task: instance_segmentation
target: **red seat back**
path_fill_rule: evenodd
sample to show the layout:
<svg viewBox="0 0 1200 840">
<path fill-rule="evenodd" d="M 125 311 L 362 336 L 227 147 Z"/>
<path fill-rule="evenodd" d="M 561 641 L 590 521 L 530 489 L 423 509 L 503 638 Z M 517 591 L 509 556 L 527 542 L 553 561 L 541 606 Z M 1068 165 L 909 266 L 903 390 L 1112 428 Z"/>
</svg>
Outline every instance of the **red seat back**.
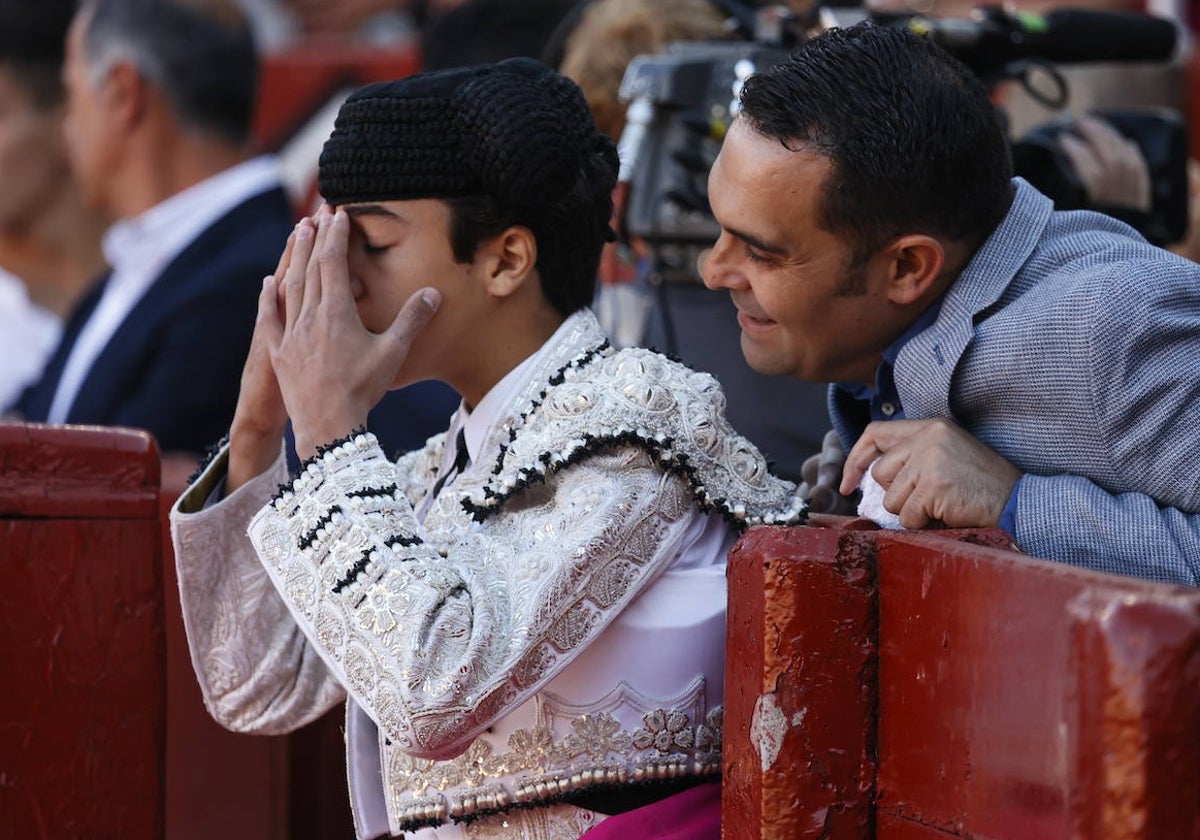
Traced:
<svg viewBox="0 0 1200 840">
<path fill-rule="evenodd" d="M 159 457 L 151 436 L 141 432 L 0 424 L 0 692 L 0 838 L 157 838 L 163 835 L 163 767 L 165 720 L 165 666 L 158 510 Z"/>
</svg>

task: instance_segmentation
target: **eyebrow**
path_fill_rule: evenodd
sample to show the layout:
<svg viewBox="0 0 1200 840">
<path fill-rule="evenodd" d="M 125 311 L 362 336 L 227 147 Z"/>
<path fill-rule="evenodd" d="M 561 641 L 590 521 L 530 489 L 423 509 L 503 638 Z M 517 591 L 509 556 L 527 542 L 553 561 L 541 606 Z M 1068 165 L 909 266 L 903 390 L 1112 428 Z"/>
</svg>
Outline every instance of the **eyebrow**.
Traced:
<svg viewBox="0 0 1200 840">
<path fill-rule="evenodd" d="M 725 229 L 729 234 L 759 250 L 768 253 L 780 255 L 786 255 L 787 251 L 784 247 L 770 244 L 765 242 L 750 234 L 727 226 Z"/>
<path fill-rule="evenodd" d="M 394 221 L 404 221 L 401 217 L 384 206 L 377 204 L 356 204 L 342 207 L 349 216 L 354 218 L 365 217 L 379 217 Z"/>
</svg>

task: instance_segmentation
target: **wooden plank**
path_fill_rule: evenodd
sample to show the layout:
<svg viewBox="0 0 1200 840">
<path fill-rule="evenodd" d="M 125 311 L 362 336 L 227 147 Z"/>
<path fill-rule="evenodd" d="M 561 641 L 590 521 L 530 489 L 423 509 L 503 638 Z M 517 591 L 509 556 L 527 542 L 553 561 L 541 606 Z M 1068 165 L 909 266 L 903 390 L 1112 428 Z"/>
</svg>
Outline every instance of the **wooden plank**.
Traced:
<svg viewBox="0 0 1200 840">
<path fill-rule="evenodd" d="M 885 811 L 959 836 L 1020 838 L 1030 840 L 1085 837 L 1174 839 L 1199 837 L 1195 797 L 1178 795 L 1200 787 L 1200 692 L 1200 596 L 1192 590 L 1090 572 L 987 547 L 951 542 L 933 534 L 888 534 L 878 541 L 880 663 L 878 804 Z"/>
</svg>

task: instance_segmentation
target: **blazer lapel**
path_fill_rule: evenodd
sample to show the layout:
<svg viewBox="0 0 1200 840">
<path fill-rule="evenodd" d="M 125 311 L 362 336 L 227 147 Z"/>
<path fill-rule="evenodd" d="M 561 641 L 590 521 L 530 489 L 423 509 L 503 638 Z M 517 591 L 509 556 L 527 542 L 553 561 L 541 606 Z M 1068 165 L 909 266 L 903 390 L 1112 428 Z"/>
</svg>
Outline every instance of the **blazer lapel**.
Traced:
<svg viewBox="0 0 1200 840">
<path fill-rule="evenodd" d="M 1000 299 L 1036 246 L 1053 210 L 1053 203 L 1019 178 L 1014 180 L 1015 192 L 1012 206 L 1005 218 L 975 255 L 945 295 L 939 316 L 933 325 L 907 342 L 898 355 L 894 372 L 906 418 L 914 419 L 952 416 L 950 397 L 952 377 L 966 349 L 974 337 L 977 317 Z"/>
<path fill-rule="evenodd" d="M 267 206 L 275 213 L 275 204 L 281 202 L 286 209 L 286 195 L 278 188 L 273 188 L 244 201 L 213 223 L 167 265 L 138 301 L 96 359 L 72 407 L 68 421 L 106 424 L 129 395 L 158 334 L 176 310 L 180 291 L 188 286 L 192 277 L 207 267 L 215 253 L 241 229 L 263 215 Z"/>
</svg>

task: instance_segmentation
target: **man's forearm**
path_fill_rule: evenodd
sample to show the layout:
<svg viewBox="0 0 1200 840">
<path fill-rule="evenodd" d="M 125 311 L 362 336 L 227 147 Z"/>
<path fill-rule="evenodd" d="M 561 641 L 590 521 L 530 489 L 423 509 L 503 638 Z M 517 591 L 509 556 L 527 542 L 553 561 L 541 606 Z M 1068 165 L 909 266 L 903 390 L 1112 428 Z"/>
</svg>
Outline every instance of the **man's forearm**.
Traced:
<svg viewBox="0 0 1200 840">
<path fill-rule="evenodd" d="M 1109 494 L 1089 480 L 1075 476 L 1048 477 L 1028 475 L 1022 481 L 1015 522 L 1017 540 L 1023 550 L 1032 555 L 1106 572 L 1192 586 L 1200 582 L 1200 515 L 1162 506 L 1144 493 Z"/>
</svg>

